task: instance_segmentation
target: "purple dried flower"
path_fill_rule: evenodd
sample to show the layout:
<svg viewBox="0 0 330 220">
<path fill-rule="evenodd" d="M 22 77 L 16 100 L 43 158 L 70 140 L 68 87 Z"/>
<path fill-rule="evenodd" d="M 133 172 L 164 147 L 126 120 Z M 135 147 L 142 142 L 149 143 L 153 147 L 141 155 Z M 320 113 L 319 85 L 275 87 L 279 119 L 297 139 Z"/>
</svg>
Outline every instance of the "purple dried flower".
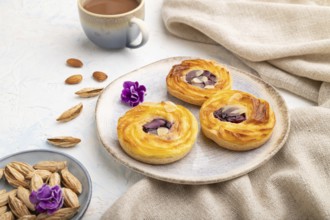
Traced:
<svg viewBox="0 0 330 220">
<path fill-rule="evenodd" d="M 125 81 L 123 84 L 123 89 L 121 94 L 121 98 L 122 102 L 129 104 L 132 107 L 136 106 L 144 101 L 144 97 L 146 94 L 146 87 L 143 85 L 139 85 L 139 83 L 137 82 Z"/>
<path fill-rule="evenodd" d="M 35 206 L 36 210 L 38 213 L 42 213 L 47 212 L 47 214 L 51 215 L 52 214 L 63 206 L 64 199 L 62 193 L 61 187 L 57 185 L 52 187 L 48 186 L 50 185 L 43 184 L 42 188 L 41 186 L 37 191 L 32 191 L 29 197 L 31 204 L 32 202 Z"/>
</svg>

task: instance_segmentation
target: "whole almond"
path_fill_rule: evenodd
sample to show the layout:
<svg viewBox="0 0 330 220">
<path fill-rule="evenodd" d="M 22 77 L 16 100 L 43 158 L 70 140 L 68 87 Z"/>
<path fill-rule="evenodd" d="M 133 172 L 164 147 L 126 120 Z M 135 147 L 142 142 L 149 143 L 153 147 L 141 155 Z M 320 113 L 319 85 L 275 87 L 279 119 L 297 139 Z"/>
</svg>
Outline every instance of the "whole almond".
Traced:
<svg viewBox="0 0 330 220">
<path fill-rule="evenodd" d="M 4 206 L 0 207 L 0 215 L 5 214 L 3 213 L 7 212 L 8 209 L 7 206 Z M 1 219 L 1 218 L 0 217 L 0 219 Z"/>
<path fill-rule="evenodd" d="M 66 168 L 61 170 L 62 182 L 62 183 L 65 187 L 69 188 L 76 193 L 79 194 L 82 192 L 82 185 L 80 181 Z"/>
<path fill-rule="evenodd" d="M 6 166 L 4 173 L 6 179 L 9 184 L 17 188 L 18 186 L 22 186 L 26 188 L 30 187 L 29 186 L 29 180 L 28 182 L 25 178 L 23 181 L 16 179 L 8 169 Z"/>
<path fill-rule="evenodd" d="M 37 218 L 37 216 L 35 215 L 25 215 L 21 217 L 17 220 L 36 220 Z"/>
<path fill-rule="evenodd" d="M 61 122 L 65 122 L 70 121 L 78 116 L 81 112 L 83 108 L 83 104 L 82 103 L 78 103 L 80 104 L 76 105 L 62 113 L 56 120 Z"/>
<path fill-rule="evenodd" d="M 2 177 L 4 172 L 4 169 L 0 168 L 0 181 Z"/>
<path fill-rule="evenodd" d="M 106 80 L 108 78 L 107 74 L 106 74 L 103 72 L 99 71 L 95 71 L 93 74 L 93 78 L 97 81 L 101 82 Z"/>
<path fill-rule="evenodd" d="M 9 212 L 6 212 L 0 215 L 0 219 L 3 220 L 14 220 L 14 216 L 12 212 L 11 211 L 7 211 Z"/>
<path fill-rule="evenodd" d="M 103 91 L 103 88 L 84 88 L 76 92 L 75 93 L 75 94 L 83 98 L 88 98 L 92 97 L 97 96 Z"/>
<path fill-rule="evenodd" d="M 9 207 L 13 213 L 17 218 L 19 218 L 25 215 L 29 215 L 31 214 L 26 206 L 22 201 L 17 198 L 13 196 L 9 196 L 8 203 Z"/>
<path fill-rule="evenodd" d="M 82 60 L 81 62 L 79 59 L 73 58 L 68 58 L 66 62 L 68 66 L 74 67 L 78 68 L 83 66 Z"/>
<path fill-rule="evenodd" d="M 34 171 L 27 175 L 26 178 L 27 179 L 31 179 L 34 174 L 38 174 L 37 175 L 41 176 L 44 181 L 48 180 L 52 173 L 50 171 L 46 170 L 34 170 Z"/>
<path fill-rule="evenodd" d="M 47 139 L 49 143 L 55 146 L 65 148 L 73 147 L 82 141 L 78 138 L 73 137 L 69 136 L 59 136 L 61 137 L 57 137 L 49 138 Z"/>
<path fill-rule="evenodd" d="M 61 170 L 67 167 L 67 162 L 65 161 L 41 161 L 39 162 L 32 167 L 36 168 L 34 169 L 47 170 L 51 172 L 56 172 Z"/>
<path fill-rule="evenodd" d="M 30 190 L 33 191 L 38 191 L 39 187 L 40 189 L 41 187 L 42 186 L 44 182 L 43 183 L 42 177 L 37 174 L 33 174 L 32 178 L 31 179 L 30 186 Z"/>
<path fill-rule="evenodd" d="M 16 169 L 18 171 L 25 177 L 29 174 L 34 171 L 33 167 L 31 165 L 27 164 L 28 163 L 13 161 L 15 162 L 9 162 L 11 163 L 7 164 L 7 167 L 12 167 Z"/>
<path fill-rule="evenodd" d="M 6 166 L 5 170 L 8 172 L 10 172 L 10 173 L 16 180 L 20 181 L 24 181 L 25 179 L 25 177 L 16 169 L 10 166 Z"/>
<path fill-rule="evenodd" d="M 0 207 L 3 206 L 5 206 L 8 202 L 9 196 L 16 196 L 17 192 L 17 189 L 13 189 L 15 190 L 12 190 L 8 192 L 4 193 L 0 195 Z"/>
<path fill-rule="evenodd" d="M 68 188 L 62 188 L 62 194 L 64 199 L 64 203 L 66 207 L 75 208 L 80 206 L 79 201 L 77 194 L 70 189 Z"/>
<path fill-rule="evenodd" d="M 61 179 L 60 175 L 56 172 L 54 174 L 53 172 L 50 176 L 48 181 L 48 185 L 52 187 L 56 185 L 61 185 Z"/>
<path fill-rule="evenodd" d="M 17 188 L 17 198 L 18 198 L 26 205 L 29 210 L 34 211 L 35 211 L 35 205 L 31 203 L 29 199 L 30 193 L 30 191 L 29 190 L 25 188 L 20 186 L 20 187 Z"/>
<path fill-rule="evenodd" d="M 75 74 L 77 75 L 72 75 L 68 77 L 65 81 L 66 84 L 71 84 L 69 85 L 77 84 L 81 82 L 83 78 L 81 74 Z"/>
<path fill-rule="evenodd" d="M 46 211 L 46 213 L 41 213 L 37 216 L 37 220 L 67 220 L 72 218 L 77 212 L 79 208 L 62 208 L 58 210 L 51 215 L 48 215 Z"/>
</svg>

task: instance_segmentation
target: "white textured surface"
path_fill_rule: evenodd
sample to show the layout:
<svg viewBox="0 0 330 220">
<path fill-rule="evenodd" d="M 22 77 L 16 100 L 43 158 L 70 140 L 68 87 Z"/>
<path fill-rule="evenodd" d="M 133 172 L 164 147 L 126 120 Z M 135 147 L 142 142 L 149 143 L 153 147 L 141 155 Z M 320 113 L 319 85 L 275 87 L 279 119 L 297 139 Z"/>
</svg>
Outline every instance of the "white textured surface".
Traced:
<svg viewBox="0 0 330 220">
<path fill-rule="evenodd" d="M 146 21 L 150 30 L 150 40 L 144 47 L 134 50 L 127 49 L 114 51 L 108 51 L 100 49 L 87 40 L 81 28 L 79 21 L 76 1 L 60 0 L 55 1 L 1 0 L 0 5 L 0 99 L 0 113 L 1 117 L 0 138 L 0 157 L 23 150 L 34 149 L 55 149 L 44 141 L 47 137 L 62 135 L 73 135 L 81 138 L 82 142 L 76 147 L 72 149 L 57 149 L 72 155 L 84 164 L 90 173 L 93 183 L 93 197 L 89 208 L 85 215 L 84 219 L 98 219 L 105 210 L 133 184 L 143 177 L 123 167 L 107 155 L 97 138 L 95 125 L 94 110 L 97 98 L 85 99 L 77 98 L 73 93 L 84 86 L 104 86 L 117 77 L 130 71 L 160 59 L 175 56 L 195 56 L 215 59 L 239 68 L 247 70 L 245 66 L 236 59 L 227 54 L 225 49 L 216 46 L 200 44 L 179 39 L 169 34 L 164 27 L 160 16 L 161 0 L 146 0 Z M 55 120 L 60 113 L 80 102 L 84 104 L 83 112 L 79 117 L 70 122 L 62 124 Z M 289 108 L 313 104 L 285 92 L 281 92 L 288 104 Z M 79 85 L 69 86 L 63 83 L 64 79 L 74 73 L 82 73 L 85 79 Z M 65 66 L 65 60 L 70 57 L 76 57 L 82 59 L 85 65 L 82 69 L 75 69 Z M 90 77 L 94 70 L 101 70 L 109 74 L 108 80 L 102 83 L 97 83 Z"/>
</svg>

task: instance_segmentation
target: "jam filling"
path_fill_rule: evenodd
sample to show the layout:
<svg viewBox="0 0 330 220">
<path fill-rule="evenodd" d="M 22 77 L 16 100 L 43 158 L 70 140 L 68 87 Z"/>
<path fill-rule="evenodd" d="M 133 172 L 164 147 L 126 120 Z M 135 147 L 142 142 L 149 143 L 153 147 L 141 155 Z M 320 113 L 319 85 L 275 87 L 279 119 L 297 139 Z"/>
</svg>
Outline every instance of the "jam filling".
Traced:
<svg viewBox="0 0 330 220">
<path fill-rule="evenodd" d="M 147 133 L 158 134 L 157 131 L 160 128 L 167 128 L 168 130 L 172 127 L 172 123 L 164 119 L 159 118 L 155 118 L 157 119 L 154 119 L 150 122 L 149 122 L 144 125 L 143 126 L 143 131 Z"/>
<path fill-rule="evenodd" d="M 227 107 L 223 107 L 213 112 L 214 117 L 220 120 L 220 121 L 224 121 L 234 123 L 240 123 L 246 120 L 246 115 L 241 108 L 234 106 L 225 106 Z"/>
<path fill-rule="evenodd" d="M 217 77 L 207 70 L 193 70 L 189 72 L 188 72 L 185 77 L 186 82 L 187 82 L 192 85 L 195 86 L 202 88 L 214 88 L 214 86 L 217 82 Z"/>
</svg>

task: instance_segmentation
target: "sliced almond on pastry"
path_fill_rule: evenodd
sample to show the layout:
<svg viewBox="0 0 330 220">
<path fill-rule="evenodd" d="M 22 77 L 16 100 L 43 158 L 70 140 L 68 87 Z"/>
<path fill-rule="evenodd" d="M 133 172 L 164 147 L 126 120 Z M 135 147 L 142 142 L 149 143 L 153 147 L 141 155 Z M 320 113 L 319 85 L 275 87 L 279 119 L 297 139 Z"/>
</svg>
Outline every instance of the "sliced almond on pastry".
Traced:
<svg viewBox="0 0 330 220">
<path fill-rule="evenodd" d="M 208 77 L 204 76 L 198 78 L 200 79 L 200 80 L 205 83 L 206 82 L 209 80 Z"/>
<path fill-rule="evenodd" d="M 169 129 L 165 127 L 160 127 L 157 129 L 157 133 L 159 136 L 163 136 L 169 133 Z"/>
<path fill-rule="evenodd" d="M 177 107 L 173 102 L 169 101 L 162 102 L 164 103 L 164 108 L 166 112 L 171 113 L 169 112 L 174 112 L 177 108 Z"/>
<path fill-rule="evenodd" d="M 197 70 L 195 73 L 195 74 L 197 77 L 203 74 L 205 72 L 202 70 Z"/>
<path fill-rule="evenodd" d="M 216 87 L 213 85 L 207 85 L 203 88 L 206 89 L 211 89 Z"/>
<path fill-rule="evenodd" d="M 194 83 L 198 84 L 199 83 L 203 83 L 203 81 L 198 78 L 193 78 L 191 82 Z"/>
</svg>

